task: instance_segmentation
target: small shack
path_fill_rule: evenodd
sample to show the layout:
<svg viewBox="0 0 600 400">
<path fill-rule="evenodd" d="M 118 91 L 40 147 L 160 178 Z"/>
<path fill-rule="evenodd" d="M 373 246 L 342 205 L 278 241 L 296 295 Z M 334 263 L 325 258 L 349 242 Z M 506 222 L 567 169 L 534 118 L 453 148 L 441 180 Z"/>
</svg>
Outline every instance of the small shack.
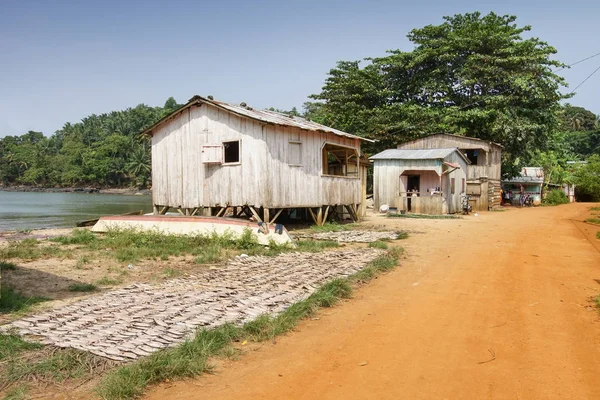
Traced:
<svg viewBox="0 0 600 400">
<path fill-rule="evenodd" d="M 469 160 L 456 148 L 442 148 L 444 149 L 416 150 L 388 149 L 369 158 L 374 164 L 374 205 L 377 210 L 381 205 L 386 204 L 393 208 L 417 213 L 430 214 L 439 214 L 455 213 L 461 211 L 461 195 L 465 194 L 467 171 Z"/>
<path fill-rule="evenodd" d="M 537 205 L 541 204 L 542 198 L 542 192 L 544 181 L 544 172 L 542 167 L 524 167 L 521 171 L 520 175 L 508 180 L 503 181 L 503 189 L 505 193 L 509 193 L 511 195 L 510 199 L 512 204 L 519 204 L 521 192 L 521 186 L 523 186 L 523 195 L 529 195 L 533 200 L 533 204 Z"/>
<path fill-rule="evenodd" d="M 301 118 L 266 110 L 256 110 L 243 103 L 236 105 L 194 95 L 186 104 L 142 132 L 152 136 L 152 198 L 155 214 L 164 214 L 172 208 L 187 216 L 199 215 L 220 217 L 227 214 L 252 216 L 261 222 L 272 223 L 284 212 L 289 214 L 294 210 L 312 217 L 317 224 L 323 224 L 331 214 L 347 213 L 353 220 L 358 220 L 363 211 L 366 198 L 366 165 L 361 153 L 361 142 L 366 139 Z"/>
<path fill-rule="evenodd" d="M 441 133 L 420 138 L 398 145 L 397 149 L 431 149 L 458 148 L 470 162 L 467 168 L 467 192 L 473 202 L 473 209 L 484 211 L 501 205 L 501 153 L 503 148 L 500 144 L 471 137 Z"/>
</svg>

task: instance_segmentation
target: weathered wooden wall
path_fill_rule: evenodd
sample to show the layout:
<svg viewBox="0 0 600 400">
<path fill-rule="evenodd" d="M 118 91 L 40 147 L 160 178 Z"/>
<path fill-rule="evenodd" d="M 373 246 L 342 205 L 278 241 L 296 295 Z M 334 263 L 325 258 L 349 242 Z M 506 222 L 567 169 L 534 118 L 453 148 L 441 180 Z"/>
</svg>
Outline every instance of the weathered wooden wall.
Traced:
<svg viewBox="0 0 600 400">
<path fill-rule="evenodd" d="M 499 180 L 501 179 L 501 147 L 497 145 L 481 140 L 465 137 L 450 135 L 439 134 L 421 138 L 398 145 L 397 148 L 402 149 L 425 149 L 448 148 L 458 148 L 462 150 L 475 149 L 484 150 L 485 156 L 478 157 L 478 165 L 469 165 L 467 169 L 467 180 L 475 180 L 484 177 Z"/>
<path fill-rule="evenodd" d="M 361 203 L 361 177 L 340 177 L 322 176 L 322 147 L 326 142 L 354 148 L 360 153 L 359 139 L 341 137 L 330 133 L 315 132 L 263 123 L 225 111 L 208 104 L 186 109 L 157 129 L 152 137 L 153 203 L 157 205 L 184 208 L 251 205 L 268 208 L 316 207 L 324 205 Z M 233 164 L 203 164 L 202 159 L 202 146 L 217 145 L 234 140 L 240 140 L 240 162 Z M 290 165 L 289 141 L 301 142 L 301 165 Z"/>
<path fill-rule="evenodd" d="M 443 175 L 442 160 L 402 160 L 386 159 L 374 160 L 374 206 L 377 210 L 382 204 L 387 204 L 391 207 L 402 207 L 400 196 L 404 196 L 408 189 L 406 175 L 420 175 L 420 185 L 421 197 L 426 196 L 428 188 L 441 186 L 443 197 L 447 206 L 447 212 L 452 213 L 460 211 L 461 206 L 462 182 L 464 178 L 466 187 L 466 174 L 467 164 L 461 156 L 454 152 L 444 160 L 458 164 L 460 168 L 448 174 Z M 455 178 L 455 193 L 451 194 L 451 178 Z"/>
</svg>

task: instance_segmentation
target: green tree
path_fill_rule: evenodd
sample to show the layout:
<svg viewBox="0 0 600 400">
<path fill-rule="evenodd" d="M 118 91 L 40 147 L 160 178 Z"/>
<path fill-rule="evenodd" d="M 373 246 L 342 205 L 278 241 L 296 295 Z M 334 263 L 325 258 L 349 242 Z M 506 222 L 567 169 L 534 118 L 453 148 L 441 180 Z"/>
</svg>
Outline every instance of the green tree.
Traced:
<svg viewBox="0 0 600 400">
<path fill-rule="evenodd" d="M 500 143 L 504 146 L 504 170 L 511 174 L 516 173 L 536 149 L 543 149 L 558 125 L 559 100 L 564 98 L 559 91 L 566 81 L 552 71 L 564 65 L 552 59 L 557 50 L 537 38 L 523 38 L 523 34 L 531 31 L 529 26 L 517 26 L 515 16 L 500 16 L 492 12 L 484 16 L 477 12 L 444 18 L 444 23 L 413 30 L 407 36 L 416 47 L 410 52 L 395 50 L 382 58 L 367 59 L 364 68 L 357 62 L 341 62 L 330 72 L 321 93 L 311 96 L 322 103 L 331 124 L 347 131 L 380 140 L 377 150 L 417 137 L 442 132 L 471 136 Z"/>
<path fill-rule="evenodd" d="M 593 155 L 588 159 L 586 163 L 580 166 L 574 173 L 574 182 L 576 186 L 576 194 L 579 201 L 600 201 L 600 155 Z"/>
</svg>

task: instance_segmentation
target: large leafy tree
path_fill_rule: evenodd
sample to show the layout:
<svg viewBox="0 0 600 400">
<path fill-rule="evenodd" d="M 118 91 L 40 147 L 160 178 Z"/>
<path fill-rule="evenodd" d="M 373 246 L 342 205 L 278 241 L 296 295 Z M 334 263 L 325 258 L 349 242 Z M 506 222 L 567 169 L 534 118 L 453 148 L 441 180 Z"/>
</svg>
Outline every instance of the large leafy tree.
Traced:
<svg viewBox="0 0 600 400">
<path fill-rule="evenodd" d="M 330 72 L 321 93 L 311 96 L 323 103 L 325 121 L 339 128 L 380 140 L 376 151 L 416 137 L 442 132 L 471 136 L 500 143 L 504 146 L 504 170 L 510 174 L 516 172 L 519 166 L 530 157 L 534 149 L 543 149 L 559 123 L 557 113 L 562 96 L 558 90 L 565 85 L 564 79 L 552 71 L 565 66 L 552 58 L 556 50 L 540 39 L 523 37 L 531 28 L 527 26 L 517 26 L 515 16 L 502 16 L 492 13 L 484 16 L 477 12 L 445 18 L 441 25 L 431 25 L 411 31 L 407 36 L 416 47 L 411 51 L 392 50 L 384 57 L 367 59 L 364 68 L 357 62 L 341 62 Z"/>
</svg>

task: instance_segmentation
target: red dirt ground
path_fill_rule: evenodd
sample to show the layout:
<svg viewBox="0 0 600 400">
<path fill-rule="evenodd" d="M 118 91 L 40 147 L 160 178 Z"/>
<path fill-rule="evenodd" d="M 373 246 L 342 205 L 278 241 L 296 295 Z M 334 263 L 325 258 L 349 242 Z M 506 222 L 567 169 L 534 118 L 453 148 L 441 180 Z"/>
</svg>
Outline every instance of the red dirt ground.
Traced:
<svg viewBox="0 0 600 400">
<path fill-rule="evenodd" d="M 600 399 L 600 322 L 599 314 L 591 306 L 590 297 L 600 293 L 600 242 L 594 235 L 600 229 L 580 222 L 588 215 L 590 204 L 571 204 L 564 206 L 482 213 L 479 217 L 470 216 L 462 220 L 399 220 L 371 217 L 368 222 L 419 231 L 403 242 L 409 253 L 401 267 L 358 290 L 353 299 L 321 314 L 319 319 L 303 322 L 297 331 L 218 367 L 216 374 L 154 388 L 148 395 L 148 399 L 456 399 Z"/>
</svg>

